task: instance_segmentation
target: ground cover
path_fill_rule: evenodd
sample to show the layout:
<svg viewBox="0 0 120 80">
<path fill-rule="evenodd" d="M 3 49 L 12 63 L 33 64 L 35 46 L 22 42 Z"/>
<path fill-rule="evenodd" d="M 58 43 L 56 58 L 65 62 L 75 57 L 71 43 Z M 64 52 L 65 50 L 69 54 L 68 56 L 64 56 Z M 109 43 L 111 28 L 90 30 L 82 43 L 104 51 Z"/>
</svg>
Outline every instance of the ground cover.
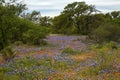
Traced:
<svg viewBox="0 0 120 80">
<path fill-rule="evenodd" d="M 119 80 L 120 78 L 120 50 L 119 46 L 117 49 L 112 49 L 111 44 L 112 43 L 106 44 L 102 45 L 104 46 L 94 45 L 90 45 L 94 43 L 90 43 L 86 42 L 86 37 L 84 36 L 75 36 L 51 35 L 53 36 L 48 36 L 46 40 L 47 41 L 49 45 L 40 47 L 38 46 L 24 46 L 26 45 L 18 46 L 14 46 L 15 51 L 18 53 L 15 58 L 9 61 L 10 62 L 7 61 L 2 63 L 2 56 L 0 59 L 1 62 L 0 67 L 0 80 L 97 80 Z M 70 49 L 65 49 L 68 48 Z"/>
</svg>

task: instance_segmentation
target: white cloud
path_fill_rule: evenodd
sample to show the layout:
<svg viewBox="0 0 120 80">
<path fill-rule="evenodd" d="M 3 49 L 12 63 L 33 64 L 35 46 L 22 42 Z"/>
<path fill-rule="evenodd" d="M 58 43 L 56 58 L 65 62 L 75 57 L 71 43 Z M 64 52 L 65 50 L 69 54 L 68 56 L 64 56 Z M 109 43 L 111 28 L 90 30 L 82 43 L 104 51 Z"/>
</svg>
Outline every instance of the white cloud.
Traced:
<svg viewBox="0 0 120 80">
<path fill-rule="evenodd" d="M 107 6 L 116 5 L 120 5 L 120 1 L 115 1 L 117 2 L 113 1 L 109 2 L 105 1 L 103 2 L 93 2 L 93 4 L 95 4 L 97 6 Z"/>
<path fill-rule="evenodd" d="M 36 10 L 41 12 L 42 16 L 55 16 L 59 14 L 60 14 L 60 13 L 64 8 L 67 4 L 75 1 L 84 1 L 88 4 L 91 4 L 96 6 L 96 8 L 104 12 L 106 12 L 116 10 L 120 10 L 120 0 L 25 0 L 25 2 L 27 5 L 29 9 L 27 10 L 30 11 Z"/>
</svg>

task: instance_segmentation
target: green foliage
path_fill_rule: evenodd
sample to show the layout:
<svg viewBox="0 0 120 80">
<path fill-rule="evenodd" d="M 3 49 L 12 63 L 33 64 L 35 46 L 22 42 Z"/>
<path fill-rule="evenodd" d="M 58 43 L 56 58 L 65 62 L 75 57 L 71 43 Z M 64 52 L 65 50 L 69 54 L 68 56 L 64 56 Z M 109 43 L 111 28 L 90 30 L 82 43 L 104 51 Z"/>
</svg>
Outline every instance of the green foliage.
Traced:
<svg viewBox="0 0 120 80">
<path fill-rule="evenodd" d="M 3 80 L 32 80 L 36 79 L 40 80 L 48 79 L 59 80 L 57 79 L 65 80 L 70 79 L 68 80 L 81 79 L 99 79 L 103 80 L 102 76 L 103 77 L 104 76 L 109 79 L 114 78 L 112 79 L 116 79 L 120 76 L 119 75 L 115 77 L 114 73 L 118 72 L 117 71 L 116 66 L 115 64 L 119 64 L 120 62 L 120 54 L 116 51 L 113 52 L 115 53 L 108 52 L 112 49 L 109 50 L 104 47 L 101 47 L 105 49 L 101 50 L 103 49 L 98 49 L 96 54 L 94 54 L 93 58 L 88 58 L 86 61 L 86 58 L 83 62 L 81 61 L 74 61 L 71 57 L 60 55 L 56 55 L 52 57 L 49 56 L 44 54 L 44 56 L 40 56 L 35 58 L 27 56 L 25 57 L 20 58 L 16 58 L 9 62 L 2 65 L 0 65 L 0 79 Z M 113 42 L 109 43 L 111 44 L 112 43 L 113 45 Z M 105 71 L 102 73 L 100 72 Z"/>
<path fill-rule="evenodd" d="M 113 41 L 109 41 L 111 42 L 105 43 L 103 47 L 111 49 L 118 49 L 118 45 Z"/>
<path fill-rule="evenodd" d="M 11 46 L 7 46 L 9 47 L 4 48 L 1 52 L 5 60 L 8 61 L 11 59 L 13 59 L 15 57 L 16 53 Z"/>
<path fill-rule="evenodd" d="M 43 44 L 41 42 L 44 37 L 45 39 L 46 34 L 48 34 L 48 32 L 46 28 L 42 28 L 38 26 L 34 26 L 34 27 L 25 32 L 23 35 L 24 40 L 22 40 L 26 43 L 35 44 L 40 45 L 38 44 Z"/>
<path fill-rule="evenodd" d="M 0 1 L 0 5 L 1 5 L 8 8 L 10 12 L 11 11 L 14 15 L 19 16 L 21 16 L 23 13 L 27 8 L 26 9 L 26 4 L 18 3 L 18 0 L 8 0 L 10 1 L 6 0 L 2 0 Z"/>
<path fill-rule="evenodd" d="M 101 52 L 97 54 L 96 59 L 99 64 L 99 66 L 100 70 L 111 69 L 112 69 L 115 62 L 116 54 L 114 53 L 115 54 L 109 53 L 107 53 Z"/>
<path fill-rule="evenodd" d="M 74 2 L 72 3 L 71 3 L 66 6 L 65 7 L 63 11 L 60 15 L 55 17 L 52 22 L 53 24 L 53 33 L 68 34 L 80 34 L 87 35 L 90 37 L 88 38 L 93 38 L 98 42 L 107 41 L 111 41 L 111 40 L 115 41 L 119 41 L 120 37 L 119 39 L 120 33 L 119 34 L 120 30 L 120 11 L 115 11 L 105 14 L 99 13 L 91 14 L 94 12 L 98 12 L 100 11 L 96 10 L 94 6 L 86 4 L 85 2 Z"/>
<path fill-rule="evenodd" d="M 54 33 L 67 34 L 73 34 L 74 28 L 73 29 L 73 24 L 71 20 L 68 15 L 64 14 L 62 14 L 54 18 L 52 22 L 53 22 L 53 31 Z"/>
<path fill-rule="evenodd" d="M 21 41 L 17 41 L 13 43 L 18 46 L 19 46 L 23 44 L 23 42 Z"/>
<path fill-rule="evenodd" d="M 120 28 L 117 24 L 111 23 L 108 23 L 104 24 L 97 28 L 93 33 L 94 36 L 96 41 L 98 42 L 107 41 L 117 41 L 119 39 L 120 33 Z"/>
<path fill-rule="evenodd" d="M 18 79 L 16 80 L 22 79 L 29 80 L 27 79 L 32 80 L 33 80 L 33 77 L 35 79 L 37 75 L 35 74 L 36 72 L 34 68 L 34 72 L 33 70 L 32 72 L 28 70 L 34 66 L 32 65 L 37 65 L 38 61 L 34 60 L 36 59 L 31 59 L 28 57 L 24 58 L 20 59 L 22 60 L 16 60 L 15 63 L 10 62 L 8 63 L 14 67 L 16 68 L 14 68 L 17 72 L 18 73 L 14 74 L 14 70 L 12 69 L 13 68 L 8 65 L 9 67 L 6 66 L 0 69 L 1 72 L 0 72 L 2 75 L 0 77 L 4 80 L 14 80 Z M 9 74 L 10 71 L 11 73 L 13 70 L 13 74 Z M 5 73 L 7 73 L 8 71 L 8 74 Z"/>
<path fill-rule="evenodd" d="M 101 48 L 99 44 L 95 44 L 93 45 L 92 45 L 88 48 L 91 50 L 93 50 Z"/>
<path fill-rule="evenodd" d="M 30 21 L 19 17 L 21 15 L 22 11 L 26 10 L 25 9 L 25 5 L 23 5 L 19 3 L 17 4 L 19 5 L 15 5 L 16 0 L 15 1 L 11 0 L 9 4 L 5 3 L 1 4 L 0 7 L 0 25 L 1 23 L 0 28 L 0 50 L 4 49 L 6 47 L 11 43 L 13 43 L 17 41 L 20 41 L 24 43 L 39 44 L 41 43 L 39 43 L 40 41 L 38 40 L 42 40 L 48 33 L 48 29 L 44 28 L 41 27 L 34 23 Z M 36 17 L 38 13 L 37 12 L 33 12 L 32 15 L 33 19 L 34 18 Z M 4 5 L 5 4 L 7 5 Z"/>
<path fill-rule="evenodd" d="M 25 14 L 25 12 L 22 16 L 23 18 L 31 21 L 37 23 L 39 22 L 39 19 L 41 16 L 40 12 L 33 10 L 35 11 L 33 11 L 30 13 Z"/>
<path fill-rule="evenodd" d="M 5 7 L 4 7 L 0 5 L 0 25 L 1 23 L 0 28 L 0 50 L 9 45 L 10 40 L 12 36 L 12 32 L 14 28 L 14 24 L 16 19 L 15 15 L 13 14 L 9 8 Z M 12 23 L 13 23 L 13 24 L 12 25 Z"/>
<path fill-rule="evenodd" d="M 105 14 L 106 15 L 102 17 L 104 17 L 104 21 L 103 22 L 105 23 L 100 24 L 98 28 L 96 29 L 95 27 L 94 32 L 93 30 L 91 37 L 93 34 L 94 39 L 98 42 L 113 41 L 119 41 L 120 36 L 119 38 L 120 34 L 119 31 L 120 33 L 120 26 L 119 28 L 120 22 L 119 23 L 120 19 L 120 15 L 119 17 L 120 12 L 118 11 L 113 11 L 113 12 Z"/>
<path fill-rule="evenodd" d="M 36 44 L 40 44 L 40 39 L 41 41 L 44 37 L 45 39 L 45 37 L 49 32 L 47 31 L 50 31 L 46 28 L 42 28 L 44 27 L 39 26 L 36 24 L 35 24 L 32 22 L 28 20 L 24 19 L 21 19 L 17 22 L 20 22 L 16 25 L 16 29 L 14 30 L 14 34 L 12 40 L 12 41 L 16 42 L 14 41 L 22 41 L 23 43 Z"/>
<path fill-rule="evenodd" d="M 99 71 L 99 68 L 97 67 L 91 67 L 87 69 L 80 72 L 80 75 L 89 77 L 98 75 Z"/>
<path fill-rule="evenodd" d="M 37 80 L 44 79 L 48 79 L 46 78 L 50 79 L 52 77 L 58 79 L 61 74 L 63 71 L 64 70 L 71 67 L 73 65 L 66 63 L 68 62 L 57 61 L 53 59 L 48 57 L 41 59 L 40 60 L 35 58 L 29 57 L 22 57 L 24 58 L 14 60 L 14 62 L 8 62 L 10 63 L 3 66 L 5 67 L 0 66 L 0 79 L 3 80 L 17 80 L 15 79 L 20 80 L 20 79 L 25 80 L 30 80 L 39 79 Z M 59 74 L 56 73 L 56 70 L 60 71 L 59 72 Z M 55 69 L 55 73 L 54 71 Z"/>
<path fill-rule="evenodd" d="M 70 47 L 66 47 L 62 52 L 64 54 L 71 54 L 69 55 L 81 54 L 81 52 L 79 51 L 74 50 L 71 48 Z"/>
<path fill-rule="evenodd" d="M 106 16 L 111 19 L 115 19 L 120 17 L 120 11 L 113 11 L 108 13 L 107 12 Z"/>
<path fill-rule="evenodd" d="M 119 50 L 118 49 L 114 50 L 113 51 L 112 46 L 118 46 L 114 43 L 116 42 L 110 41 L 112 42 L 101 44 L 97 44 L 92 46 L 93 49 L 91 50 L 95 52 L 95 55 L 93 59 L 97 62 L 91 66 L 90 67 L 86 69 L 81 71 L 79 75 L 85 76 L 86 78 L 86 76 L 92 78 L 92 75 L 93 76 L 97 76 L 101 77 L 101 75 L 106 75 L 107 74 L 108 75 L 113 72 L 114 73 L 116 70 L 117 69 L 115 65 L 119 63 L 120 61 L 119 57 L 118 57 L 120 54 L 119 55 Z M 111 79 L 111 77 L 110 76 L 107 78 Z M 113 73 L 111 76 L 114 76 Z M 95 78 L 96 77 L 93 78 L 94 80 Z"/>
<path fill-rule="evenodd" d="M 107 49 L 112 50 L 116 50 L 120 47 L 115 43 L 117 42 L 111 41 L 110 42 L 106 42 L 99 44 L 94 44 L 90 46 L 89 47 L 90 50 L 98 50 L 99 53 L 99 50 L 103 50 Z"/>
<path fill-rule="evenodd" d="M 85 2 L 74 2 L 72 3 L 71 3 L 66 6 L 65 7 L 62 13 L 58 16 L 54 18 L 53 23 L 54 28 L 53 26 L 54 30 L 55 29 L 54 31 L 58 33 L 67 34 L 74 34 L 72 33 L 77 34 L 75 33 L 79 34 L 82 33 L 80 34 L 84 34 L 88 33 L 89 29 L 88 31 L 88 26 L 85 25 L 89 25 L 88 24 L 91 19 L 89 17 L 85 17 L 88 16 L 93 12 L 97 11 L 94 6 L 86 4 Z"/>
<path fill-rule="evenodd" d="M 15 6 L 16 5 L 12 5 L 8 4 L 10 5 L 4 5 L 6 6 L 0 5 L 0 25 L 1 23 L 0 28 L 0 39 L 1 37 L 0 42 L 0 50 L 6 48 L 4 47 L 8 46 L 11 41 L 13 34 L 14 36 L 14 31 L 16 30 L 16 26 L 14 25 L 18 24 L 18 20 L 21 20 L 16 16 L 17 10 L 16 13 L 14 9 L 11 8 L 15 7 L 13 8 L 20 8 Z"/>
<path fill-rule="evenodd" d="M 39 20 L 39 24 L 44 27 L 51 27 L 52 23 L 52 18 L 51 18 L 48 16 L 43 16 L 45 17 L 41 17 Z"/>
</svg>

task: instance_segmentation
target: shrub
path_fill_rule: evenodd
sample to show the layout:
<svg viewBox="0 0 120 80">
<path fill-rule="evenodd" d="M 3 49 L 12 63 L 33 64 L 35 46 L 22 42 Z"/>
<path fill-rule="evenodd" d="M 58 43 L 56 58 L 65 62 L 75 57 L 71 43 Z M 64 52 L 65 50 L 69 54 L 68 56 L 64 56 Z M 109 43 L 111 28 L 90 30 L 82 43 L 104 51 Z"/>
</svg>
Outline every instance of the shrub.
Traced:
<svg viewBox="0 0 120 80">
<path fill-rule="evenodd" d="M 2 50 L 1 51 L 2 54 L 5 60 L 8 61 L 15 57 L 16 53 L 15 52 L 11 46 L 9 46 L 7 47 Z"/>
<path fill-rule="evenodd" d="M 118 48 L 117 44 L 113 41 L 111 41 L 109 42 L 103 45 L 105 46 L 102 47 L 106 47 L 110 49 L 117 49 Z"/>
<path fill-rule="evenodd" d="M 102 70 L 109 69 L 113 68 L 116 56 L 116 54 L 109 53 L 99 52 L 101 53 L 97 53 L 96 59 L 99 64 L 99 69 Z"/>
<path fill-rule="evenodd" d="M 48 44 L 47 41 L 43 40 L 40 40 L 40 46 L 47 45 Z"/>
<path fill-rule="evenodd" d="M 120 27 L 118 25 L 111 23 L 106 23 L 102 25 L 96 29 L 93 33 L 94 36 L 96 41 L 98 42 L 109 41 L 118 41 L 119 40 L 120 32 Z"/>
<path fill-rule="evenodd" d="M 67 47 L 61 52 L 64 54 L 70 54 L 71 55 L 80 54 L 80 51 L 73 50 L 72 48 L 68 47 Z"/>
<path fill-rule="evenodd" d="M 16 41 L 14 44 L 18 46 L 23 44 L 23 42 L 21 41 Z"/>
<path fill-rule="evenodd" d="M 102 47 L 98 44 L 93 44 L 95 45 L 92 45 L 88 48 L 91 50 L 93 50 L 101 48 Z"/>
<path fill-rule="evenodd" d="M 24 43 L 35 44 L 36 45 L 40 45 L 42 40 L 43 40 L 48 33 L 47 31 L 46 33 L 47 29 L 39 27 L 40 26 L 35 26 L 34 28 L 30 29 L 23 34 L 23 39 Z M 45 31 L 44 32 L 44 30 L 45 30 Z"/>
<path fill-rule="evenodd" d="M 100 44 L 96 44 L 89 46 L 90 51 L 91 50 L 95 50 L 100 49 L 98 50 L 102 49 L 100 50 L 106 49 L 104 50 L 108 49 L 112 50 L 110 49 L 118 49 L 118 44 L 117 46 L 116 42 L 112 41 L 109 42 L 107 42 Z"/>
</svg>

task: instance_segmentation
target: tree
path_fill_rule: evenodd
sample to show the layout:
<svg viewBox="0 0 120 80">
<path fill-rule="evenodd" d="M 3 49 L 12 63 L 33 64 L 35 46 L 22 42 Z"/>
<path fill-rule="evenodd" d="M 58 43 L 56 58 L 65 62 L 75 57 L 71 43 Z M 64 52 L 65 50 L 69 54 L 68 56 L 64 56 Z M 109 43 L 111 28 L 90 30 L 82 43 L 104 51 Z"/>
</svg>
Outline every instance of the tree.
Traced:
<svg viewBox="0 0 120 80">
<path fill-rule="evenodd" d="M 8 44 L 12 36 L 12 31 L 14 27 L 14 25 L 13 25 L 15 21 L 16 18 L 12 11 L 7 7 L 2 7 L 4 6 L 0 5 L 0 50 L 6 47 Z"/>
<path fill-rule="evenodd" d="M 71 19 L 69 19 L 69 16 L 65 14 L 62 14 L 56 17 L 52 20 L 53 24 L 53 32 L 57 33 L 68 34 L 72 34 L 74 30 L 73 29 L 73 24 Z"/>
<path fill-rule="evenodd" d="M 25 19 L 27 19 L 35 23 L 39 23 L 39 19 L 41 16 L 40 12 L 36 11 L 32 11 L 32 13 L 28 13 L 21 16 Z"/>
<path fill-rule="evenodd" d="M 118 41 L 120 38 L 120 29 L 119 25 L 112 22 L 108 22 L 106 23 L 105 23 L 100 26 L 95 30 L 94 30 L 93 34 L 95 39 L 96 39 L 97 42 L 112 41 Z"/>
<path fill-rule="evenodd" d="M 18 2 L 18 0 L 1 0 L 0 2 L 2 6 L 6 6 L 7 7 L 13 12 L 14 12 L 14 14 L 18 16 L 22 16 L 22 14 L 27 8 L 26 9 L 26 4 L 20 3 L 23 1 L 21 0 L 21 2 Z"/>
<path fill-rule="evenodd" d="M 110 16 L 107 18 L 109 18 L 109 22 L 113 22 L 119 25 L 120 25 L 120 11 L 115 11 L 105 14 Z"/>
<path fill-rule="evenodd" d="M 18 17 L 25 9 L 25 5 L 24 5 L 20 3 L 15 3 L 18 1 L 16 0 L 9 0 L 11 1 L 5 0 L 0 0 L 0 50 L 6 48 L 4 47 L 8 46 L 11 41 L 12 38 L 14 34 L 13 34 L 16 29 L 16 26 L 15 25 L 19 19 Z"/>
<path fill-rule="evenodd" d="M 11 3 L 9 3 L 3 0 L 3 1 L 0 2 L 1 3 L 0 6 L 0 50 L 4 49 L 5 47 L 9 46 L 10 43 L 14 43 L 16 41 L 20 41 L 25 42 L 23 41 L 28 42 L 26 41 L 25 40 L 26 36 L 25 38 L 24 34 L 29 32 L 29 36 L 32 36 L 33 35 L 32 32 L 33 32 L 37 33 L 35 35 L 34 33 L 34 40 L 43 39 L 47 33 L 46 31 L 43 31 L 47 29 L 42 29 L 41 31 L 41 27 L 40 27 L 36 29 L 36 28 L 38 25 L 26 19 L 20 17 L 20 13 L 21 14 L 23 10 L 20 9 L 24 9 L 20 7 L 17 7 L 20 5 L 16 5 L 16 2 L 14 1 L 18 1 L 16 0 L 9 0 L 14 2 Z M 38 13 L 34 12 L 32 14 L 32 19 L 37 17 L 34 16 Z M 39 34 L 39 36 L 35 36 L 37 34 Z M 19 8 L 20 8 L 19 10 L 21 11 L 18 11 L 18 8 Z M 31 37 L 30 37 L 28 38 L 33 38 Z"/>
<path fill-rule="evenodd" d="M 81 34 L 86 34 L 87 33 L 86 31 L 88 31 L 89 27 L 88 28 L 89 20 L 90 20 L 90 16 L 94 12 L 98 11 L 95 9 L 95 7 L 91 5 L 88 5 L 85 2 L 74 2 L 69 4 L 64 8 L 63 12 L 61 12 L 61 15 L 55 18 L 54 22 L 55 21 L 55 23 L 53 22 L 54 26 L 60 26 L 61 25 L 61 22 L 63 24 L 64 23 L 64 25 L 61 26 L 62 29 L 65 31 L 65 29 L 71 30 L 72 29 L 72 30 L 74 33 L 81 33 Z M 57 21 L 55 21 L 56 19 L 59 19 Z M 63 17 L 60 19 L 60 16 Z M 61 19 L 64 19 L 64 20 L 61 20 Z M 64 26 L 64 29 L 62 27 Z M 83 23 L 83 21 L 85 22 Z M 58 23 L 56 24 L 56 22 Z M 70 29 L 68 29 L 69 27 Z M 71 28 L 71 27 L 73 27 Z M 70 33 L 70 32 L 69 33 Z"/>
<path fill-rule="evenodd" d="M 48 16 L 43 16 L 45 17 L 40 17 L 39 19 L 39 23 L 41 26 L 50 27 L 52 24 L 51 20 L 52 22 L 52 20 L 53 19 Z"/>
<path fill-rule="evenodd" d="M 112 18 L 116 18 L 120 17 L 120 11 L 113 11 L 112 13 L 111 11 L 111 16 Z"/>
<path fill-rule="evenodd" d="M 82 23 L 80 22 L 82 18 L 81 17 L 85 15 L 90 15 L 92 13 L 97 11 L 94 6 L 90 5 L 88 5 L 84 2 L 74 2 L 70 4 L 69 4 L 65 7 L 63 12 L 62 13 L 62 14 L 66 14 L 69 15 L 70 19 L 72 19 L 74 26 L 79 30 L 77 31 L 82 32 L 82 29 L 80 24 Z"/>
<path fill-rule="evenodd" d="M 44 28 L 39 26 L 35 24 L 32 26 L 31 27 L 31 28 L 27 30 L 27 31 L 23 33 L 23 42 L 26 43 L 30 44 L 39 45 L 44 44 L 40 41 L 43 41 L 43 38 L 45 38 L 45 36 L 49 33 L 47 29 L 48 28 Z"/>
</svg>

